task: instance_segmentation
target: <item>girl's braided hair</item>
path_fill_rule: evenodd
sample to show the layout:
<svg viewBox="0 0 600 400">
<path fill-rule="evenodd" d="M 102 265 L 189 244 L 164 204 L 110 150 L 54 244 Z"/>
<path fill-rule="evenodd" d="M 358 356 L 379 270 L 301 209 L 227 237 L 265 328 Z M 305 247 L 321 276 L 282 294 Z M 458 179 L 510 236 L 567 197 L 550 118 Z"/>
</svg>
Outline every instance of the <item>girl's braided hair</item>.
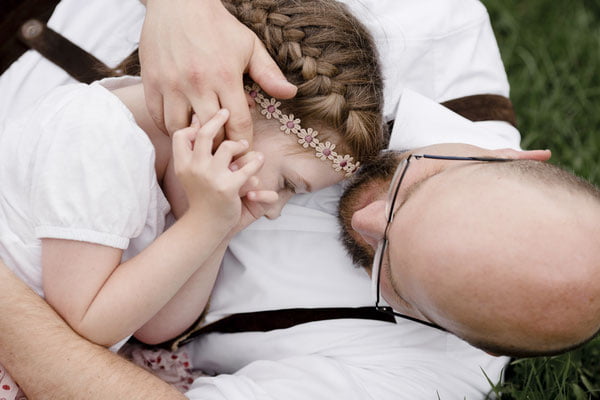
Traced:
<svg viewBox="0 0 600 400">
<path fill-rule="evenodd" d="M 369 33 L 350 13 L 344 5 L 333 0 L 223 0 L 224 5 L 230 13 L 252 30 L 261 40 L 288 80 L 298 87 L 298 92 L 294 99 L 282 100 L 282 110 L 302 119 L 304 125 L 318 128 L 331 128 L 341 134 L 342 143 L 337 145 L 363 163 L 387 146 L 387 134 L 384 130 L 382 118 L 383 98 L 383 85 L 375 45 Z"/>
</svg>

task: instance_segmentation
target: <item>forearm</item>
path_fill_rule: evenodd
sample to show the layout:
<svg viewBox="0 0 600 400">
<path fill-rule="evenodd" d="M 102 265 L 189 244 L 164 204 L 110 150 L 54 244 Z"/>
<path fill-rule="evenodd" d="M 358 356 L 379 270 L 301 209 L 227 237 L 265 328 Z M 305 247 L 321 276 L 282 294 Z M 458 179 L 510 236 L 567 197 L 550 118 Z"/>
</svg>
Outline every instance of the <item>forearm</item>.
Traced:
<svg viewBox="0 0 600 400">
<path fill-rule="evenodd" d="M 216 280 L 222 259 L 228 244 L 228 240 L 224 240 L 210 257 L 196 272 L 163 309 L 162 309 L 135 334 L 136 338 L 148 344 L 156 344 L 172 339 L 183 332 L 196 321 L 207 305 L 213 287 Z"/>
<path fill-rule="evenodd" d="M 225 236 L 224 230 L 214 223 L 199 218 L 186 215 L 160 236 L 149 246 L 135 257 L 120 265 L 112 274 L 99 291 L 76 326 L 79 333 L 97 343 L 105 345 L 111 345 L 137 330 L 165 306 L 197 271 L 196 279 L 201 281 L 204 276 L 210 283 L 206 287 L 205 297 L 209 295 L 216 272 L 209 269 L 199 269 L 214 252 Z"/>
<path fill-rule="evenodd" d="M 169 385 L 118 356 L 99 346 L 90 343 L 73 332 L 66 324 L 48 305 L 17 278 L 0 261 L 0 306 L 4 310 L 0 322 L 0 361 L 24 390 L 29 399 L 79 399 L 83 398 L 98 399 L 183 399 L 184 397 Z"/>
</svg>

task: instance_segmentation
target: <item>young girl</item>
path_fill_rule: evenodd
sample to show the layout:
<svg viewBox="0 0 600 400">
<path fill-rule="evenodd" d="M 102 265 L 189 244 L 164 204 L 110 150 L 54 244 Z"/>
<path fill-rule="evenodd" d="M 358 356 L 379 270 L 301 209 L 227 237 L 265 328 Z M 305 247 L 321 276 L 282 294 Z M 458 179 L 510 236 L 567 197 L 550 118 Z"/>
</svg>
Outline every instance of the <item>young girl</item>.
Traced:
<svg viewBox="0 0 600 400">
<path fill-rule="evenodd" d="M 94 342 L 116 348 L 133 333 L 142 341 L 154 343 L 165 341 L 184 331 L 202 312 L 215 279 L 221 257 L 230 237 L 259 216 L 276 218 L 285 202 L 295 193 L 317 190 L 340 181 L 385 145 L 381 119 L 382 87 L 373 44 L 365 30 L 342 6 L 332 1 L 225 1 L 230 12 L 252 29 L 261 39 L 290 82 L 298 86 L 298 94 L 293 100 L 281 101 L 266 97 L 259 89 L 248 82 L 248 103 L 253 116 L 255 137 L 253 150 L 235 160 L 248 148 L 245 143 L 225 141 L 212 153 L 213 139 L 228 117 L 223 109 L 201 128 L 197 122 L 173 135 L 172 140 L 157 129 L 147 111 L 141 82 L 133 78 L 59 88 L 39 102 L 27 115 L 10 121 L 0 133 L 1 168 L 0 213 L 0 258 L 59 312 L 76 331 Z M 178 220 L 162 234 L 170 205 Z"/>
</svg>

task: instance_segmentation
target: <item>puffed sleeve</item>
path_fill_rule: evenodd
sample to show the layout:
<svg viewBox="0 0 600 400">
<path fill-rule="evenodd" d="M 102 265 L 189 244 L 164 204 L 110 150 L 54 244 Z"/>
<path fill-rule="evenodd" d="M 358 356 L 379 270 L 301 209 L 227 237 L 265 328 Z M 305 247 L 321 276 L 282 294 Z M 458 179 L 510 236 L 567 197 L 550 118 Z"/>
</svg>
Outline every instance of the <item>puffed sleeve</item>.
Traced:
<svg viewBox="0 0 600 400">
<path fill-rule="evenodd" d="M 56 113 L 39 124 L 43 132 L 37 146 L 31 190 L 31 196 L 35 234 L 39 238 L 56 238 L 90 242 L 126 250 L 130 239 L 140 235 L 144 226 L 151 199 L 151 190 L 156 184 L 154 165 L 154 148 L 146 135 L 136 124 L 129 110 L 111 93 L 97 84 L 91 86 L 81 85 L 66 93 L 58 91 L 56 100 L 51 95 L 42 107 L 56 107 Z"/>
</svg>

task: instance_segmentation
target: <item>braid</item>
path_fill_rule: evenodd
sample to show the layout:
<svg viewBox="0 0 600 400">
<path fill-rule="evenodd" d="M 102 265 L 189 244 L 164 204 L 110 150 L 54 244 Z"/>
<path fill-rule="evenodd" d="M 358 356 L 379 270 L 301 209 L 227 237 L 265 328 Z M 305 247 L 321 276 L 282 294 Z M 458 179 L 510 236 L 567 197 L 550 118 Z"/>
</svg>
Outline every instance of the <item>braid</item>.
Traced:
<svg viewBox="0 0 600 400">
<path fill-rule="evenodd" d="M 341 134 L 342 143 L 337 143 L 343 149 L 364 162 L 384 148 L 387 140 L 382 124 L 383 86 L 375 48 L 372 39 L 364 27 L 347 11 L 344 5 L 332 0 L 223 0 L 225 7 L 259 37 L 288 80 L 299 88 L 295 99 L 282 100 L 282 108 L 288 112 L 292 112 L 308 124 L 332 129 Z"/>
</svg>

